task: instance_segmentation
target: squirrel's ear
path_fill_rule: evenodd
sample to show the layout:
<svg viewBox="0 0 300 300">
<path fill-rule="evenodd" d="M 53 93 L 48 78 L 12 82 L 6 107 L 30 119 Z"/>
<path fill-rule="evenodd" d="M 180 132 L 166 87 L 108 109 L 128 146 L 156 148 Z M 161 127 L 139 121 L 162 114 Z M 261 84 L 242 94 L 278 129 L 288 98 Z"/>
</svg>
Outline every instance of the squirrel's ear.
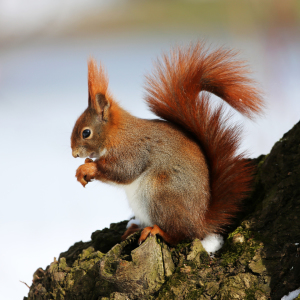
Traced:
<svg viewBox="0 0 300 300">
<path fill-rule="evenodd" d="M 94 108 L 99 115 L 101 115 L 103 120 L 108 121 L 109 111 L 110 103 L 107 99 L 104 94 L 100 93 L 99 93 L 95 95 L 95 102 L 94 100 L 91 104 L 92 108 Z"/>
<path fill-rule="evenodd" d="M 108 110 L 110 106 L 110 95 L 108 91 L 108 78 L 105 71 L 104 67 L 100 64 L 98 69 L 95 59 L 91 58 L 88 63 L 88 86 L 89 94 L 88 103 L 89 107 L 95 109 L 97 113 L 103 117 L 103 119 L 107 119 L 108 115 Z"/>
</svg>

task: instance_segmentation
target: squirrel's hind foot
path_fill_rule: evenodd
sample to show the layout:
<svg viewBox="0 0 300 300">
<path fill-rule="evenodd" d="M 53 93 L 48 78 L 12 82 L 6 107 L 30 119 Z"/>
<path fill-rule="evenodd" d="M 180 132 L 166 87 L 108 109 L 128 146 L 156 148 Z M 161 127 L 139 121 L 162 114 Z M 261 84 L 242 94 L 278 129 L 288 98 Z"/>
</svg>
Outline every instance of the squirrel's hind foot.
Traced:
<svg viewBox="0 0 300 300">
<path fill-rule="evenodd" d="M 171 245 L 173 245 L 177 243 L 178 241 L 162 230 L 159 226 L 155 225 L 152 227 L 148 227 L 144 228 L 138 241 L 138 243 L 139 245 L 146 240 L 148 236 L 154 236 L 158 234 L 160 236 L 161 236 L 164 241 Z"/>
</svg>

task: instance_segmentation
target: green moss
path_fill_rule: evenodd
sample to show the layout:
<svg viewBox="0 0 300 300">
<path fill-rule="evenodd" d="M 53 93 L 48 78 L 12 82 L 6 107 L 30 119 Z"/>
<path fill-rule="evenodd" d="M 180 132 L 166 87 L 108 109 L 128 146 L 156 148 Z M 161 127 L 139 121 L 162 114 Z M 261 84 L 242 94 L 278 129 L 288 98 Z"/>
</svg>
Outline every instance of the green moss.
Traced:
<svg viewBox="0 0 300 300">
<path fill-rule="evenodd" d="M 221 259 L 222 257 L 222 266 L 234 265 L 237 260 L 245 264 L 251 260 L 254 256 L 257 250 L 262 246 L 260 241 L 259 236 L 256 232 L 253 232 L 241 226 L 239 226 L 234 232 L 230 233 L 228 237 L 222 250 Z M 237 234 L 241 234 L 244 238 L 244 242 L 240 243 L 233 243 L 233 237 Z"/>
<path fill-rule="evenodd" d="M 179 287 L 177 286 L 181 283 L 185 283 L 186 284 L 187 277 L 186 274 L 180 272 L 180 268 L 178 267 L 175 271 L 173 275 L 170 279 L 166 281 L 162 288 L 160 290 L 157 299 L 177 299 L 176 296 L 177 296 L 175 290 L 174 292 L 174 287 Z"/>
<path fill-rule="evenodd" d="M 249 289 L 245 290 L 246 295 L 245 300 L 256 300 L 255 294 L 256 290 L 255 290 L 251 288 L 252 289 Z"/>
<path fill-rule="evenodd" d="M 68 266 L 66 262 L 66 259 L 65 258 L 61 258 L 59 261 L 59 266 L 58 264 L 59 270 L 64 271 L 68 271 L 66 272 L 70 271 L 71 268 L 69 267 Z"/>
<path fill-rule="evenodd" d="M 256 159 L 257 161 L 257 169 L 259 170 L 264 163 L 269 154 L 265 155 L 261 155 Z"/>
<path fill-rule="evenodd" d="M 193 243 L 189 242 L 181 242 L 180 244 L 176 245 L 176 249 L 175 247 L 174 252 L 179 253 L 183 253 L 183 252 L 185 253 L 190 250 L 191 244 Z"/>
<path fill-rule="evenodd" d="M 245 290 L 245 294 L 246 294 L 245 300 L 255 300 L 259 298 L 259 299 L 263 299 L 263 295 L 267 300 L 267 297 L 265 293 L 261 290 L 257 284 L 254 284 L 254 286 Z"/>
<path fill-rule="evenodd" d="M 186 298 L 187 299 L 198 299 L 202 294 L 203 296 L 204 289 L 205 291 L 204 287 L 200 288 L 196 288 L 191 290 L 188 294 Z"/>
<path fill-rule="evenodd" d="M 88 259 L 90 258 L 91 254 L 93 254 L 95 251 L 93 247 L 89 247 L 89 248 L 83 250 L 82 252 L 83 253 L 79 255 L 79 260 Z"/>
</svg>

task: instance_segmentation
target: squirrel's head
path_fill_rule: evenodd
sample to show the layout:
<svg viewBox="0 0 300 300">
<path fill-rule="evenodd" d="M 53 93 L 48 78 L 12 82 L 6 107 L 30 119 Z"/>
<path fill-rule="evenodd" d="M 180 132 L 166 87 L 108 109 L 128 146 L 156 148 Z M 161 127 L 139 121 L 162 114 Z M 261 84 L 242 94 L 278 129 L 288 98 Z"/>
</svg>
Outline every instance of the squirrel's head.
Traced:
<svg viewBox="0 0 300 300">
<path fill-rule="evenodd" d="M 89 90 L 88 107 L 78 119 L 73 129 L 71 137 L 71 142 L 72 154 L 75 158 L 78 157 L 85 158 L 83 157 L 99 158 L 101 152 L 105 141 L 106 131 L 107 131 L 110 119 L 110 109 L 112 104 L 112 98 L 108 91 L 108 79 L 102 66 L 98 70 L 95 60 L 90 59 L 88 65 L 88 84 Z"/>
</svg>

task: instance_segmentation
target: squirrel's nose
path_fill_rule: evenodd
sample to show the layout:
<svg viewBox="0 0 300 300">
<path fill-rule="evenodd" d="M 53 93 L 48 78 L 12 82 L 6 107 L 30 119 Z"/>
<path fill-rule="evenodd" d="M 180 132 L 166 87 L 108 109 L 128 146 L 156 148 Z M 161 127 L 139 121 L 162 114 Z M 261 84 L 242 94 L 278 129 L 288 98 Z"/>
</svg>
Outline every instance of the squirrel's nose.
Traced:
<svg viewBox="0 0 300 300">
<path fill-rule="evenodd" d="M 74 150 L 72 150 L 72 154 L 74 158 L 80 157 L 79 156 L 78 151 Z"/>
</svg>

